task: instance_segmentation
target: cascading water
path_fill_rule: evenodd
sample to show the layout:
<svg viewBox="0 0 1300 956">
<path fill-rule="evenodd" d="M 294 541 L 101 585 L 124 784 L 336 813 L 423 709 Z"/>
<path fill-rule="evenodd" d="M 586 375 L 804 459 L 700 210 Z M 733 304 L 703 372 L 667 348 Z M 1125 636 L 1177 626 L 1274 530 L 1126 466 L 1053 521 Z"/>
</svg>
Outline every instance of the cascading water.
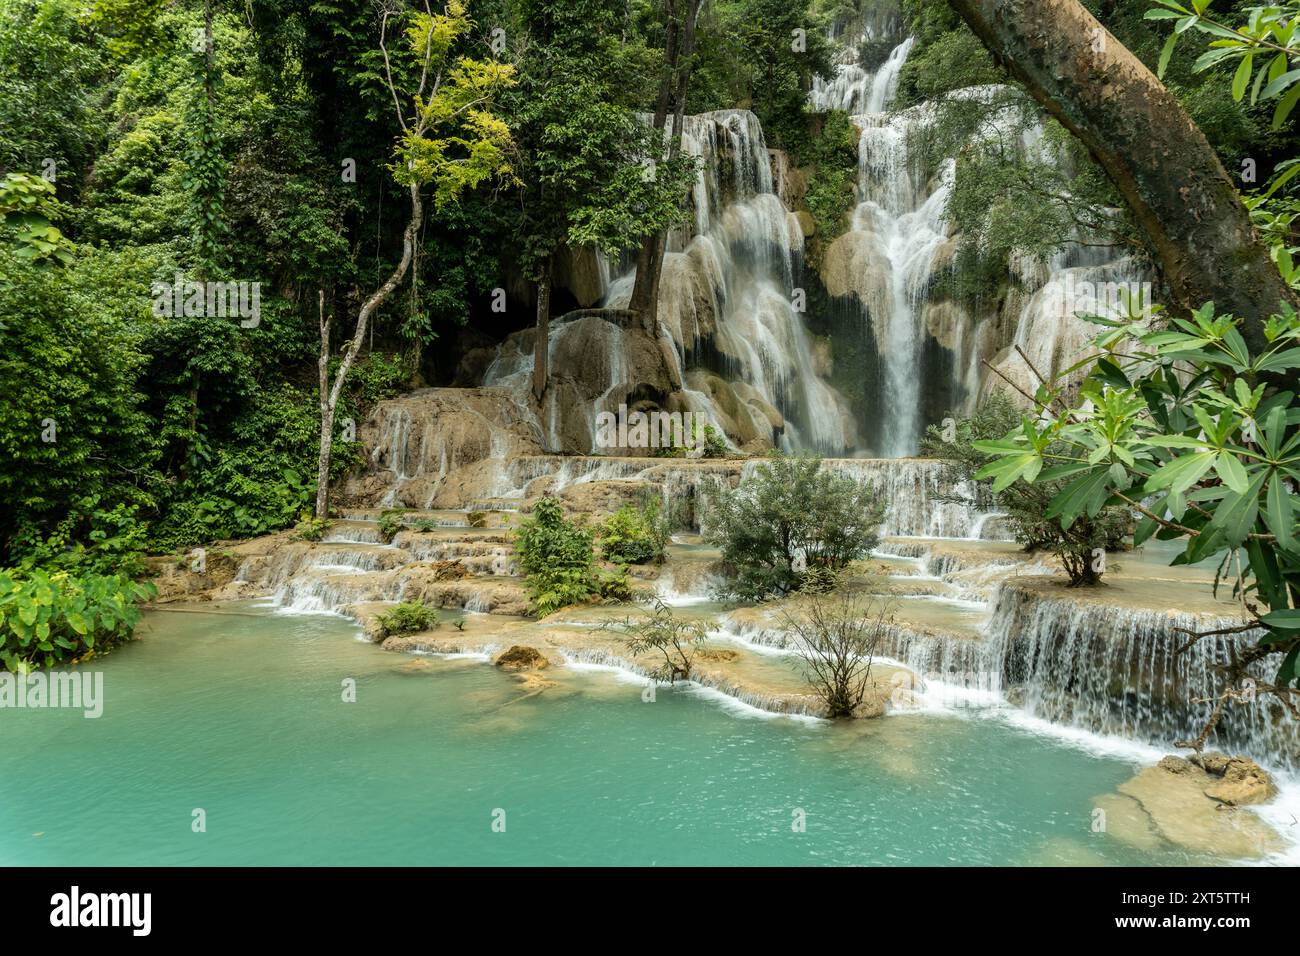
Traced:
<svg viewBox="0 0 1300 956">
<path fill-rule="evenodd" d="M 771 162 L 757 117 L 745 110 L 726 110 L 686 117 L 683 126 L 683 151 L 700 159 L 700 171 L 692 193 L 694 229 L 672 235 L 664 263 L 658 319 L 673 342 L 680 370 L 705 365 L 707 355 L 717 356 L 714 370 L 748 388 L 763 405 L 779 410 L 785 421 L 780 434 L 772 435 L 783 447 L 834 453 L 854 448 L 856 437 L 846 403 L 817 373 L 807 332 L 795 303 L 803 246 L 802 228 L 774 191 Z M 635 280 L 635 271 L 615 279 L 604 303 L 609 308 L 626 308 Z M 703 408 L 714 404 L 702 390 L 688 387 L 688 391 Z"/>
</svg>

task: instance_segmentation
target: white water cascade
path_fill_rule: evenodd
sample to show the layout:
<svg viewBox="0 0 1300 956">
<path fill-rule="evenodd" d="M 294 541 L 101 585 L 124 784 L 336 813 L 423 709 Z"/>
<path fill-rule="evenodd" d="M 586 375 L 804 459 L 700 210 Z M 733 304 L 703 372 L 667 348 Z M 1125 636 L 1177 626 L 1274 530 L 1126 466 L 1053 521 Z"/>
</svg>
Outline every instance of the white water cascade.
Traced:
<svg viewBox="0 0 1300 956">
<path fill-rule="evenodd" d="M 683 128 L 683 151 L 700 159 L 700 171 L 692 193 L 694 227 L 672 236 L 665 256 L 658 319 L 672 341 L 689 391 L 700 404 L 711 407 L 713 401 L 688 370 L 708 353 L 716 353 L 721 367 L 716 369 L 759 401 L 748 404 L 778 409 L 785 421 L 777 441 L 786 449 L 814 449 L 828 454 L 855 448 L 856 434 L 845 401 L 819 376 L 808 335 L 796 303 L 804 237 L 798 222 L 776 194 L 770 157 L 758 119 L 746 110 L 725 110 L 685 117 Z M 635 278 L 635 269 L 614 280 L 603 305 L 610 308 L 626 308 Z"/>
</svg>

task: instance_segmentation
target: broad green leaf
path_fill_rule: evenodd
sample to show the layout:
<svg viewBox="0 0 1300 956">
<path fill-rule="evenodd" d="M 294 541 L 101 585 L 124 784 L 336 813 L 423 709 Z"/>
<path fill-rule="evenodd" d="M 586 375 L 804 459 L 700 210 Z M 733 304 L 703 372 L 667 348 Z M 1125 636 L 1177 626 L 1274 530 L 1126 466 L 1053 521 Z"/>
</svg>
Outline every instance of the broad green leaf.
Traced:
<svg viewBox="0 0 1300 956">
<path fill-rule="evenodd" d="M 1274 113 L 1271 126 L 1273 130 L 1280 129 L 1300 98 L 1300 84 L 1297 84 L 1280 100 Z"/>
<path fill-rule="evenodd" d="M 1171 34 L 1162 48 L 1157 66 L 1157 76 L 1162 79 L 1166 69 L 1178 38 L 1179 33 L 1175 32 Z"/>
<path fill-rule="evenodd" d="M 1251 75 L 1253 63 L 1253 54 L 1248 54 L 1242 60 L 1234 76 L 1231 89 L 1234 100 L 1240 102 L 1244 96 Z"/>
<path fill-rule="evenodd" d="M 1216 472 L 1228 487 L 1239 494 L 1244 494 L 1249 486 L 1249 478 L 1245 468 L 1233 454 L 1227 451 L 1219 452 L 1215 465 Z"/>
<path fill-rule="evenodd" d="M 1151 493 L 1166 488 L 1176 493 L 1181 493 L 1196 483 L 1214 463 L 1217 453 L 1212 451 L 1207 451 L 1178 457 L 1163 466 L 1146 481 L 1145 491 Z"/>
<path fill-rule="evenodd" d="M 1295 549 L 1295 518 L 1291 496 L 1281 476 L 1275 474 L 1269 481 L 1266 496 L 1266 522 L 1282 548 L 1289 551 Z"/>
</svg>

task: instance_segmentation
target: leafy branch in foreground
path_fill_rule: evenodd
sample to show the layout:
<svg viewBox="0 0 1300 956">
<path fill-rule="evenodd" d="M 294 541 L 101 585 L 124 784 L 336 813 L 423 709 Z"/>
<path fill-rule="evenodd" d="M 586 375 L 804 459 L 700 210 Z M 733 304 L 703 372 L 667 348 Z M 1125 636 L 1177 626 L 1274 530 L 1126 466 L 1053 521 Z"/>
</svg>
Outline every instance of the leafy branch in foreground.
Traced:
<svg viewBox="0 0 1300 956">
<path fill-rule="evenodd" d="M 1038 412 L 1001 440 L 976 442 L 974 447 L 995 457 L 976 477 L 995 479 L 995 491 L 1022 479 L 1031 484 L 1068 479 L 1045 512 L 1064 528 L 1109 506 L 1127 506 L 1140 516 L 1134 535 L 1135 547 L 1151 538 L 1186 541 L 1176 566 L 1219 558 L 1214 588 L 1229 580 L 1249 622 L 1234 632 L 1259 636 L 1256 644 L 1243 651 L 1233 650 L 1225 668 L 1226 686 L 1201 737 L 1183 745 L 1201 747 L 1256 662 L 1281 657 L 1273 682 L 1254 687 L 1274 695 L 1293 716 L 1300 716 L 1300 538 L 1297 534 L 1297 484 L 1300 480 L 1300 411 L 1293 391 L 1269 385 L 1300 367 L 1300 316 L 1286 304 L 1264 324 L 1265 351 L 1252 355 L 1239 330 L 1240 318 L 1217 314 L 1212 302 L 1157 329 L 1151 319 L 1159 310 L 1143 310 L 1130 301 L 1122 319 L 1082 316 L 1105 329 L 1094 341 L 1098 351 L 1037 389 L 1033 399 Z M 1063 401 L 1067 378 L 1087 367 L 1076 408 Z M 1180 651 L 1189 647 L 1216 632 L 1193 634 Z"/>
<path fill-rule="evenodd" d="M 1271 127 L 1278 131 L 1293 111 L 1300 96 L 1300 3 L 1245 8 L 1246 23 L 1236 28 L 1205 15 L 1213 0 L 1192 0 L 1190 9 L 1173 0 L 1154 0 L 1159 5 L 1144 14 L 1147 20 L 1173 19 L 1177 21 L 1158 62 L 1158 74 L 1162 77 L 1178 38 L 1191 28 L 1215 38 L 1193 66 L 1198 73 L 1238 60 L 1231 85 L 1232 99 L 1241 103 L 1249 87 L 1251 106 L 1263 100 L 1277 99 Z M 1282 277 L 1294 289 L 1300 288 L 1300 250 L 1290 243 L 1295 238 L 1291 227 L 1300 213 L 1300 200 L 1282 191 L 1300 172 L 1300 157 L 1293 157 L 1277 164 L 1268 185 L 1261 191 L 1242 198 Z"/>
<path fill-rule="evenodd" d="M 1213 37 L 1208 50 L 1197 59 L 1193 69 L 1199 72 L 1235 60 L 1239 62 L 1232 83 L 1232 96 L 1240 103 L 1249 87 L 1252 105 L 1261 100 L 1278 99 L 1272 122 L 1273 129 L 1279 129 L 1300 99 L 1300 71 L 1293 67 L 1300 59 L 1300 5 L 1293 3 L 1246 8 L 1246 24 L 1236 27 L 1205 15 L 1213 0 L 1191 0 L 1190 8 L 1174 0 L 1156 0 L 1159 6 L 1146 12 L 1145 20 L 1176 19 L 1175 29 L 1163 47 L 1156 72 L 1162 78 L 1179 36 L 1191 28 Z"/>
<path fill-rule="evenodd" d="M 1008 482 L 1001 476 L 980 482 L 974 500 L 959 489 L 976 482 L 976 476 L 990 461 L 990 455 L 975 446 L 999 438 L 1018 423 L 1021 413 L 1004 391 L 992 392 L 970 418 L 948 419 L 941 425 L 931 425 L 922 441 L 921 454 L 944 461 L 947 482 L 955 491 L 937 496 L 938 500 L 1004 511 L 1014 537 L 1029 552 L 1045 551 L 1056 555 L 1072 586 L 1098 585 L 1105 570 L 1104 553 L 1123 549 L 1133 525 L 1128 507 L 1105 507 L 1095 516 L 1083 514 L 1067 527 L 1045 516 L 1053 498 L 1061 491 L 1066 481 Z"/>
</svg>

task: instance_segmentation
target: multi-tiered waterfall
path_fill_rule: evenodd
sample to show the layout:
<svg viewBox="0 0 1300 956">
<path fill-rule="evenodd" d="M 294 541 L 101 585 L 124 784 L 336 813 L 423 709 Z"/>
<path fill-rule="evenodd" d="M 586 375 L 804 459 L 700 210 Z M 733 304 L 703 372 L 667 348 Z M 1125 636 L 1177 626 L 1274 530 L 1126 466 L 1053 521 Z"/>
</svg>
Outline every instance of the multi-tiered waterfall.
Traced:
<svg viewBox="0 0 1300 956">
<path fill-rule="evenodd" d="M 601 307 L 559 318 L 549 341 L 554 380 L 540 411 L 529 396 L 532 343 L 521 333 L 500 346 L 482 388 L 424 390 L 379 404 L 362 432 L 372 466 L 347 487 L 359 511 L 336 540 L 246 562 L 240 578 L 301 609 L 336 609 L 412 597 L 473 610 L 517 614 L 526 604 L 501 527 L 469 527 L 469 511 L 527 509 L 540 495 L 556 495 L 572 510 L 599 514 L 648 494 L 700 524 L 693 510 L 709 483 L 740 483 L 762 464 L 761 457 L 708 461 L 593 454 L 591 422 L 598 412 L 631 400 L 702 411 L 733 444 L 879 455 L 829 459 L 825 466 L 872 482 L 885 501 L 879 592 L 900 602 L 886 652 L 922 678 L 922 698 L 942 704 L 950 695 L 1088 734 L 1106 734 L 1165 747 L 1197 733 L 1219 688 L 1217 666 L 1250 636 L 1217 636 L 1176 655 L 1187 630 L 1215 628 L 1242 618 L 1239 608 L 1210 594 L 1209 573 L 1171 572 L 1161 558 L 1120 556 L 1102 591 L 1062 589 L 1049 558 L 1021 554 L 973 488 L 954 487 L 939 463 L 912 458 L 925 425 L 947 410 L 968 411 L 996 379 L 984 363 L 1026 388 L 1076 362 L 1095 330 L 1074 313 L 1115 311 L 1114 289 L 1142 282 L 1140 267 L 1117 250 L 1071 243 L 1048 262 L 1011 259 L 1006 295 L 986 306 L 949 300 L 935 281 L 951 265 L 957 241 L 944 214 L 958 171 L 951 158 L 927 170 L 918 157 L 917 137 L 938 115 L 935 104 L 889 109 L 912 42 L 902 37 L 872 71 L 848 61 L 811 93 L 814 106 L 852 109 L 859 132 L 858 202 L 845 231 L 826 247 L 819 271 L 839 320 L 828 341 L 811 336 L 799 306 L 809 275 L 787 156 L 767 149 L 757 117 L 745 110 L 726 110 L 686 118 L 683 149 L 700 159 L 690 226 L 671 238 L 665 260 L 656 336 L 627 321 L 624 311 L 635 276 L 615 265 L 601 282 Z M 1231 707 L 1215 742 L 1279 767 L 1300 767 L 1300 726 L 1263 698 L 1256 707 Z M 980 132 L 1025 157 L 1049 158 L 1040 126 L 1023 122 L 1003 90 L 979 86 L 950 96 L 988 114 Z M 747 618 L 719 616 L 716 633 L 765 652 L 788 645 L 789 636 L 759 608 Z M 456 529 L 409 531 L 378 544 L 374 507 L 433 509 Z M 861 394 L 846 400 L 837 336 L 859 335 L 868 345 Z M 698 556 L 664 572 L 674 600 L 704 601 L 710 575 L 695 573 Z M 462 569 L 444 579 L 447 561 Z"/>
<path fill-rule="evenodd" d="M 797 302 L 807 301 L 800 287 L 803 234 L 798 221 L 775 192 L 771 160 L 758 119 L 748 111 L 731 110 L 688 116 L 683 123 L 683 151 L 699 159 L 702 168 L 691 197 L 695 213 L 693 235 L 675 235 L 665 256 L 659 319 L 671 337 L 681 366 L 710 369 L 762 400 L 750 419 L 761 427 L 763 406 L 779 409 L 786 423 L 775 439 L 787 449 L 807 448 L 831 454 L 855 448 L 856 434 L 843 399 L 819 376 Z M 634 271 L 616 279 L 605 304 L 616 309 L 627 305 L 635 278 Z M 697 396 L 706 395 L 705 373 L 685 373 Z"/>
</svg>

